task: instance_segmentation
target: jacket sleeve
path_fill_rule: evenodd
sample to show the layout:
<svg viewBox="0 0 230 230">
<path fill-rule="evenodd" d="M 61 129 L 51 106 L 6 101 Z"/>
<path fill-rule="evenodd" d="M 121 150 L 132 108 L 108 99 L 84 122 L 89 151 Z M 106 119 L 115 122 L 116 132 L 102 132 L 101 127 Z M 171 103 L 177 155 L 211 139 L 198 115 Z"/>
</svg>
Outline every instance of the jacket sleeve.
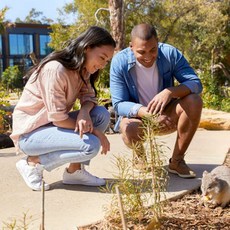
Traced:
<svg viewBox="0 0 230 230">
<path fill-rule="evenodd" d="M 202 92 L 202 85 L 201 81 L 197 75 L 194 70 L 189 64 L 185 57 L 184 56 L 180 51 L 173 47 L 170 59 L 171 63 L 173 67 L 172 70 L 173 75 L 174 75 L 178 82 L 186 86 L 190 89 L 191 93 L 195 93 L 198 94 Z"/>
<path fill-rule="evenodd" d="M 139 109 L 142 105 L 140 104 L 131 97 L 130 92 L 132 89 L 129 88 L 133 86 L 131 86 L 129 81 L 131 81 L 131 75 L 129 80 L 127 76 L 128 74 L 128 66 L 127 61 L 123 56 L 118 53 L 118 54 L 113 57 L 110 68 L 110 89 L 112 101 L 113 106 L 116 112 L 119 116 L 134 117 L 136 117 L 137 113 Z"/>
</svg>

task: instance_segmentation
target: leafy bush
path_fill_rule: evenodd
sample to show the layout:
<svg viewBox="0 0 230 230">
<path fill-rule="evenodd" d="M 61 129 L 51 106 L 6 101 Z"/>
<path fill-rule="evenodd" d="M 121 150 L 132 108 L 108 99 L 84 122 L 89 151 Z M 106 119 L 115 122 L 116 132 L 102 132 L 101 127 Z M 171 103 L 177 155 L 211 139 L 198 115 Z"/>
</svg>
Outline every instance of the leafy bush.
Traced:
<svg viewBox="0 0 230 230">
<path fill-rule="evenodd" d="M 2 77 L 1 82 L 3 86 L 8 90 L 6 91 L 12 90 L 16 89 L 14 88 L 21 89 L 23 88 L 23 78 L 21 73 L 17 65 L 14 66 L 10 66 L 2 73 Z"/>
<path fill-rule="evenodd" d="M 204 106 L 205 108 L 209 108 L 217 110 L 225 111 L 226 112 L 230 112 L 230 100 L 229 96 L 226 96 L 226 94 L 229 94 L 229 90 L 225 89 L 223 89 L 222 85 L 221 85 L 218 77 L 214 75 L 212 77 L 210 73 L 204 73 L 200 75 L 203 85 L 203 91 L 202 95 Z"/>
<path fill-rule="evenodd" d="M 4 107 L 9 106 L 9 102 L 7 100 L 8 95 L 7 94 L 3 87 L 0 87 L 0 133 L 4 133 L 5 129 L 5 127 L 7 124 L 7 122 L 5 118 L 7 114 L 7 113 L 4 109 Z"/>
</svg>

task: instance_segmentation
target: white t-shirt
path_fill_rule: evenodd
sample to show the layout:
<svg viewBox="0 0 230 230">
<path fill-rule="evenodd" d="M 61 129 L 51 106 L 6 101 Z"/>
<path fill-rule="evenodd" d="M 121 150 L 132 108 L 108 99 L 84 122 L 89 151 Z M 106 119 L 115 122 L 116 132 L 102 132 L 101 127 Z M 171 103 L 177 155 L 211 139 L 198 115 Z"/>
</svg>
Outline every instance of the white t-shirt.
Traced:
<svg viewBox="0 0 230 230">
<path fill-rule="evenodd" d="M 140 103 L 145 106 L 149 105 L 148 104 L 158 92 L 159 78 L 158 68 L 157 67 L 156 62 L 149 68 L 144 67 L 142 64 L 137 61 L 136 60 L 135 71 L 136 69 L 137 81 L 137 86 L 139 98 Z"/>
</svg>

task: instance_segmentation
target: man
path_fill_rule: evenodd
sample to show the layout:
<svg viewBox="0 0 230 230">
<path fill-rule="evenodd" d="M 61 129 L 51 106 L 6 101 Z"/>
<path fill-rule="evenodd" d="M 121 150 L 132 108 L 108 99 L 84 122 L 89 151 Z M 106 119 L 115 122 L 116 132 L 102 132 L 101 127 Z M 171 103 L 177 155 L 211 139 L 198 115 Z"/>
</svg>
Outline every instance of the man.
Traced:
<svg viewBox="0 0 230 230">
<path fill-rule="evenodd" d="M 151 26 L 147 24 L 139 24 L 132 29 L 130 47 L 119 52 L 113 57 L 110 72 L 110 87 L 113 106 L 119 117 L 118 121 L 120 130 L 124 143 L 131 148 L 140 141 L 142 118 L 150 114 L 158 114 L 159 124 L 163 127 L 162 132 L 170 132 L 177 131 L 177 136 L 172 156 L 169 161 L 168 171 L 172 173 L 177 174 L 181 177 L 186 178 L 191 178 L 196 177 L 195 172 L 187 166 L 184 160 L 185 153 L 194 135 L 199 124 L 202 108 L 202 100 L 199 95 L 202 90 L 202 85 L 200 80 L 183 55 L 174 47 L 170 45 L 158 42 L 156 30 Z M 135 152 L 136 162 L 139 165 L 144 159 L 142 155 L 142 146 Z M 175 79 L 179 84 L 174 85 Z"/>
</svg>

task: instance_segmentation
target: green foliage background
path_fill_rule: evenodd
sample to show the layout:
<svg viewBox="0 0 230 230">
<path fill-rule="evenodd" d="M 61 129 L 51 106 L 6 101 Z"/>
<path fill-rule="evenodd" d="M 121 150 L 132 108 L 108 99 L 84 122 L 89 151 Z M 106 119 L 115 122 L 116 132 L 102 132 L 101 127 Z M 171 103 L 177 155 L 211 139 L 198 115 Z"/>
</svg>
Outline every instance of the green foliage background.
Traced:
<svg viewBox="0 0 230 230">
<path fill-rule="evenodd" d="M 130 33 L 134 25 L 144 22 L 150 23 L 156 27 L 160 41 L 171 44 L 181 50 L 192 66 L 196 71 L 202 80 L 204 88 L 202 95 L 205 107 L 223 110 L 230 112 L 230 103 L 229 94 L 224 93 L 222 89 L 224 85 L 230 86 L 230 79 L 226 77 L 221 69 L 216 69 L 213 72 L 213 66 L 219 63 L 223 63 L 229 72 L 230 66 L 230 2 L 227 0 L 218 1 L 212 0 L 157 0 L 154 1 L 146 0 L 141 1 L 137 0 L 124 0 L 125 8 L 125 24 L 126 46 L 128 46 L 130 37 Z M 56 49 L 60 49 L 66 40 L 76 36 L 83 31 L 90 25 L 98 25 L 110 30 L 109 12 L 105 10 L 100 10 L 97 14 L 99 22 L 95 19 L 95 14 L 99 8 L 108 8 L 108 1 L 104 0 L 85 0 L 79 1 L 75 0 L 63 8 L 63 15 L 73 13 L 77 15 L 75 23 L 67 27 L 64 21 L 60 24 L 52 24 L 53 29 L 51 46 Z M 102 73 L 99 87 L 109 87 L 109 73 L 108 68 Z"/>
<path fill-rule="evenodd" d="M 2 73 L 1 82 L 2 86 L 4 86 L 7 91 L 11 90 L 12 91 L 16 89 L 22 89 L 23 87 L 23 77 L 21 72 L 20 71 L 18 66 L 16 65 L 14 66 L 10 66 Z"/>
<path fill-rule="evenodd" d="M 125 46 L 129 46 L 130 33 L 134 25 L 145 22 L 154 25 L 157 30 L 160 42 L 166 42 L 176 47 L 181 50 L 193 68 L 195 69 L 202 81 L 204 88 L 202 95 L 205 107 L 226 111 L 230 112 L 230 94 L 229 90 L 230 82 L 230 0 L 124 0 L 124 19 L 125 29 L 124 33 L 126 37 L 125 42 Z M 68 40 L 77 36 L 87 28 L 92 25 L 96 25 L 104 27 L 110 31 L 110 26 L 109 1 L 105 0 L 74 0 L 70 3 L 65 4 L 63 8 L 59 9 L 60 17 L 56 23 L 50 23 L 53 31 L 51 35 L 52 40 L 50 44 L 52 48 L 57 50 L 62 48 Z M 106 69 L 102 71 L 98 85 L 99 93 L 103 98 L 103 88 L 109 88 L 109 64 Z M 42 12 L 36 12 L 33 8 L 26 20 L 29 21 L 34 21 L 33 17 L 37 17 Z M 76 19 L 72 24 L 67 21 L 68 15 L 75 15 Z M 98 16 L 96 21 L 95 13 Z"/>
</svg>

